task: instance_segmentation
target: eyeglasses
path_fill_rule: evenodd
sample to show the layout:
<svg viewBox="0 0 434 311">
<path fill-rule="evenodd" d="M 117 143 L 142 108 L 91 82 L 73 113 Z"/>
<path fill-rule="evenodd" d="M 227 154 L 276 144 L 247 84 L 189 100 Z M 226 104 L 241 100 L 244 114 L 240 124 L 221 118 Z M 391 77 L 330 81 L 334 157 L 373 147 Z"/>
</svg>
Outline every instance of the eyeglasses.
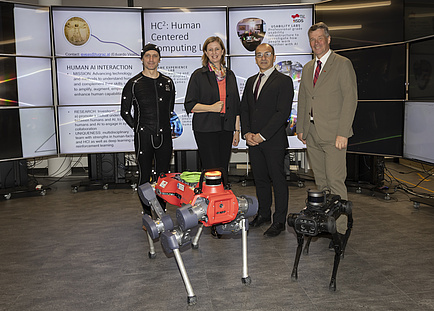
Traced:
<svg viewBox="0 0 434 311">
<path fill-rule="evenodd" d="M 267 58 L 271 57 L 273 54 L 272 52 L 267 52 L 263 53 L 258 53 L 254 56 L 257 58 L 262 58 L 264 56 Z"/>
</svg>

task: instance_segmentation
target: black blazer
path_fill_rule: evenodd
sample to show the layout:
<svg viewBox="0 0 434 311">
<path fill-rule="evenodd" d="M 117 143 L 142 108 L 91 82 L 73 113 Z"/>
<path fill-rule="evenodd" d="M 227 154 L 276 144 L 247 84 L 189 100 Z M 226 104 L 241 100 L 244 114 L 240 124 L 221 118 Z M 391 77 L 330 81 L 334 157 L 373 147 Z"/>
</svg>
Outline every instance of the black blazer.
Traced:
<svg viewBox="0 0 434 311">
<path fill-rule="evenodd" d="M 212 132 L 224 130 L 229 131 L 235 130 L 235 122 L 236 116 L 240 114 L 240 99 L 235 75 L 231 70 L 227 69 L 226 78 L 226 114 L 212 112 L 194 113 L 193 118 L 193 130 L 200 132 Z M 220 100 L 219 90 L 215 74 L 206 67 L 202 67 L 194 71 L 189 81 L 186 94 L 184 106 L 187 112 L 190 113 L 194 106 L 198 103 L 207 105 L 211 105 Z"/>
<path fill-rule="evenodd" d="M 255 133 L 259 133 L 267 140 L 260 145 L 272 149 L 279 149 L 289 147 L 286 132 L 287 121 L 291 113 L 292 104 L 294 93 L 293 83 L 291 78 L 279 72 L 275 69 L 269 77 L 263 86 L 257 100 L 255 100 L 253 93 L 253 85 L 258 75 L 254 75 L 247 80 L 243 94 L 241 104 L 241 122 L 242 138 L 247 132 Z"/>
</svg>

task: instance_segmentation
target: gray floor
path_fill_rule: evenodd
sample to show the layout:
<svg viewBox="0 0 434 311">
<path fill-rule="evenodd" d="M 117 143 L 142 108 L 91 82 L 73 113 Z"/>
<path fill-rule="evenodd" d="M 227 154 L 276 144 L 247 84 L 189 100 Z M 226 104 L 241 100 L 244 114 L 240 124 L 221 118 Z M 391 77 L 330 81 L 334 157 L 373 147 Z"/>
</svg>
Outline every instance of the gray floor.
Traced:
<svg viewBox="0 0 434 311">
<path fill-rule="evenodd" d="M 399 184 L 411 186 L 427 175 L 393 163 L 388 163 L 388 176 L 393 175 L 397 179 L 388 185 L 389 200 L 381 193 L 364 190 L 360 194 L 350 189 L 349 199 L 354 203 L 354 228 L 338 272 L 336 293 L 329 291 L 328 286 L 332 269 L 334 253 L 328 250 L 329 239 L 319 238 L 311 244 L 310 255 L 301 257 L 298 281 L 292 281 L 290 277 L 297 244 L 295 234 L 289 229 L 274 239 L 262 236 L 267 226 L 251 229 L 248 236 L 248 267 L 252 282 L 249 287 L 242 284 L 241 240 L 237 238 L 215 239 L 205 230 L 198 250 L 189 249 L 181 254 L 193 288 L 198 300 L 195 306 L 187 306 L 187 295 L 174 258 L 166 258 L 159 243 L 156 244 L 157 259 L 149 259 L 147 239 L 141 225 L 141 210 L 136 193 L 131 189 L 115 189 L 71 192 L 71 185 L 80 178 L 71 176 L 52 185 L 45 196 L 18 197 L 0 201 L 0 310 L 260 310 L 434 310 L 434 208 L 425 204 L 415 209 L 407 194 L 402 190 L 395 191 Z M 290 184 L 290 212 L 298 212 L 303 208 L 307 189 L 313 187 L 313 182 L 307 181 L 304 189 Z M 431 177 L 413 190 L 433 195 L 434 182 Z M 240 183 L 232 183 L 235 195 L 254 194 L 254 186 L 242 187 Z M 47 184 L 54 180 L 38 179 Z M 170 206 L 169 213 L 174 214 L 175 208 Z"/>
</svg>

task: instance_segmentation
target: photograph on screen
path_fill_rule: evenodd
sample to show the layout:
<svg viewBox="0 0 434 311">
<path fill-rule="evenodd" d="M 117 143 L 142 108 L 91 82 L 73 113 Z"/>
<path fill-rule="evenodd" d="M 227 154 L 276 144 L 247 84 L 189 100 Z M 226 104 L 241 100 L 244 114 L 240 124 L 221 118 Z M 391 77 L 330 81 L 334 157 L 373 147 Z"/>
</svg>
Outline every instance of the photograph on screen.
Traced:
<svg viewBox="0 0 434 311">
<path fill-rule="evenodd" d="M 201 58 L 197 57 L 181 58 L 165 58 L 163 54 L 160 63 L 158 67 L 158 71 L 165 75 L 170 77 L 173 81 L 175 86 L 176 93 L 175 98 L 175 103 L 184 103 L 186 91 L 191 74 L 198 68 L 202 67 L 202 63 Z"/>
<path fill-rule="evenodd" d="M 51 59 L 47 58 L 16 57 L 18 97 L 20 107 L 53 106 L 53 101 Z"/>
<path fill-rule="evenodd" d="M 404 134 L 404 157 L 410 159 L 422 161 L 434 164 L 434 124 L 433 120 L 434 110 L 434 103 L 430 102 L 406 102 L 405 107 Z"/>
<path fill-rule="evenodd" d="M 60 147 L 60 154 L 101 153 L 134 152 L 133 146 L 134 138 L 133 130 L 127 125 L 120 115 L 120 105 L 115 105 L 111 106 L 87 106 L 65 107 L 59 107 L 58 112 L 59 127 Z"/>
<path fill-rule="evenodd" d="M 59 105 L 80 105 L 99 104 L 103 105 L 120 103 L 122 90 L 128 80 L 143 70 L 142 64 L 140 58 L 56 58 Z"/>
<path fill-rule="evenodd" d="M 236 28 L 238 36 L 245 49 L 251 52 L 255 50 L 262 42 L 265 36 L 266 30 L 266 25 L 265 21 L 259 18 L 245 18 L 238 22 Z"/>
<path fill-rule="evenodd" d="M 51 108 L 38 108 L 20 109 L 20 123 L 22 139 L 22 147 L 23 157 L 27 158 L 36 157 L 48 156 L 57 154 L 57 147 L 55 127 L 54 107 Z"/>
<path fill-rule="evenodd" d="M 366 154 L 392 156 L 402 156 L 404 119 L 404 101 L 371 101 L 363 102 L 358 103 L 353 125 L 354 135 L 349 138 L 347 151 Z"/>
<path fill-rule="evenodd" d="M 92 57 L 123 57 L 140 56 L 140 51 L 142 47 L 141 16 L 141 11 L 138 9 L 127 9 L 119 10 L 106 8 L 94 9 L 90 8 L 86 9 L 61 7 L 53 7 L 53 27 L 55 51 L 55 56 Z"/>
<path fill-rule="evenodd" d="M 251 54 L 260 43 L 268 43 L 274 46 L 276 53 L 310 53 L 311 50 L 308 39 L 307 32 L 312 23 L 313 8 L 309 5 L 295 5 L 293 6 L 265 7 L 251 8 L 229 8 L 229 54 L 234 55 L 246 55 Z"/>
<path fill-rule="evenodd" d="M 227 47 L 226 24 L 226 8 L 208 8 L 204 9 L 148 10 L 144 10 L 144 20 L 145 42 L 155 44 L 160 48 L 162 56 L 199 56 L 203 55 L 202 46 L 206 39 L 211 36 L 216 36 L 220 37 Z"/>
<path fill-rule="evenodd" d="M 49 11 L 49 7 L 34 7 L 15 4 L 14 11 L 14 20 L 16 47 L 16 55 L 23 55 L 46 56 L 51 56 L 51 36 Z"/>
</svg>

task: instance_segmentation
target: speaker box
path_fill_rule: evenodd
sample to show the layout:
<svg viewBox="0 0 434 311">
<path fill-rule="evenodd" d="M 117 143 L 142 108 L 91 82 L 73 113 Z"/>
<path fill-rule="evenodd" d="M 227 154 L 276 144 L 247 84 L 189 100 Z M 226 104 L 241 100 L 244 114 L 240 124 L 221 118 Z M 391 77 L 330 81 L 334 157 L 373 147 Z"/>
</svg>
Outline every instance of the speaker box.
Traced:
<svg viewBox="0 0 434 311">
<path fill-rule="evenodd" d="M 105 183 L 125 183 L 125 153 L 111 153 L 107 154 L 88 154 L 89 179 L 93 181 L 99 181 Z"/>
</svg>

